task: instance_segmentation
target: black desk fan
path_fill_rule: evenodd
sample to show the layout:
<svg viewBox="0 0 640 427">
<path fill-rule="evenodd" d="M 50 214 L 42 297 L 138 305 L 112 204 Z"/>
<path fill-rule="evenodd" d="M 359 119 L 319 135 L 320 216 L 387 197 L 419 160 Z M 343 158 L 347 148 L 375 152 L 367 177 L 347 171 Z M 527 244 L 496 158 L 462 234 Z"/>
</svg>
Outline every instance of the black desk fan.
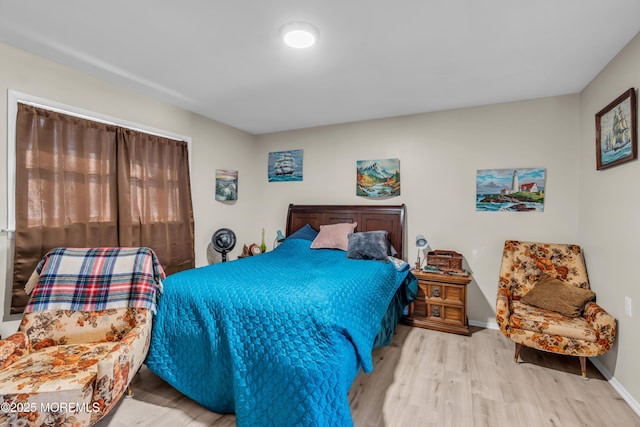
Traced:
<svg viewBox="0 0 640 427">
<path fill-rule="evenodd" d="M 215 231 L 211 239 L 212 246 L 217 252 L 221 253 L 222 257 L 222 262 L 226 262 L 227 260 L 226 254 L 233 249 L 236 243 L 236 237 L 235 233 L 231 230 L 227 228 L 222 228 Z"/>
</svg>

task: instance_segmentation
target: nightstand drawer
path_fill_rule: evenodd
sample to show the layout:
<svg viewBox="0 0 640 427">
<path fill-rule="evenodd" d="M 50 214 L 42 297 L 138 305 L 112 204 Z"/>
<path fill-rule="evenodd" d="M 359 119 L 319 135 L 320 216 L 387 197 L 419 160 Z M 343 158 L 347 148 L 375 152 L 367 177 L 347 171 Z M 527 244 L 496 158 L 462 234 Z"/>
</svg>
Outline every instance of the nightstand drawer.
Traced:
<svg viewBox="0 0 640 427">
<path fill-rule="evenodd" d="M 413 309 L 412 312 L 412 316 L 423 317 L 427 317 L 427 307 L 426 300 L 423 293 L 419 291 L 418 297 L 412 302 Z"/>
<path fill-rule="evenodd" d="M 425 282 L 426 286 L 425 295 L 429 301 L 440 301 L 451 304 L 457 304 L 464 305 L 465 301 L 465 287 L 463 286 L 448 284 L 437 282 Z"/>
<path fill-rule="evenodd" d="M 472 280 L 469 275 L 460 275 L 440 274 L 411 270 L 418 280 L 418 294 L 415 300 L 411 303 L 407 314 L 403 319 L 404 323 L 408 325 L 447 332 L 470 335 L 467 318 L 466 297 L 466 287 Z"/>
<path fill-rule="evenodd" d="M 463 306 L 453 306 L 437 304 L 427 304 L 427 319 L 430 320 L 443 322 L 447 324 L 458 325 L 466 325 L 466 318 Z"/>
</svg>

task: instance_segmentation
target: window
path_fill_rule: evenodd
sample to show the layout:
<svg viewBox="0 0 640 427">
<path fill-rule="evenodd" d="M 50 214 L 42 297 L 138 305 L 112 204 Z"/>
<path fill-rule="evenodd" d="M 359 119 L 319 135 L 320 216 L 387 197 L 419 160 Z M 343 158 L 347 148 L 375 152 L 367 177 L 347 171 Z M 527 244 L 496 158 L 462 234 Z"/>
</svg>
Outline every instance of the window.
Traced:
<svg viewBox="0 0 640 427">
<path fill-rule="evenodd" d="M 14 221 L 16 233 L 11 313 L 21 312 L 28 299 L 22 288 L 41 257 L 50 249 L 61 246 L 84 247 L 107 246 L 146 246 L 153 249 L 168 274 L 194 266 L 193 221 L 189 172 L 188 142 L 121 126 L 117 124 L 82 117 L 16 100 L 14 163 L 15 167 L 15 192 L 12 205 L 15 216 L 9 221 Z"/>
</svg>

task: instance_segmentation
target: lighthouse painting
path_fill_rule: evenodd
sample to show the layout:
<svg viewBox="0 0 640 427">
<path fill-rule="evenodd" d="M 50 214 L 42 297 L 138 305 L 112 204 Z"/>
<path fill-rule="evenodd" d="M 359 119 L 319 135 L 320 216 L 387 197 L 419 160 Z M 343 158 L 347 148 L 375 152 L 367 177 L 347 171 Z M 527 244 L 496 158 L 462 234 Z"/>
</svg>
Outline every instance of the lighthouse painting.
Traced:
<svg viewBox="0 0 640 427">
<path fill-rule="evenodd" d="M 531 211 L 540 212 L 544 211 L 545 179 L 545 168 L 515 168 L 513 169 L 494 169 L 478 170 L 476 178 L 476 211 L 496 211 L 527 212 Z"/>
</svg>

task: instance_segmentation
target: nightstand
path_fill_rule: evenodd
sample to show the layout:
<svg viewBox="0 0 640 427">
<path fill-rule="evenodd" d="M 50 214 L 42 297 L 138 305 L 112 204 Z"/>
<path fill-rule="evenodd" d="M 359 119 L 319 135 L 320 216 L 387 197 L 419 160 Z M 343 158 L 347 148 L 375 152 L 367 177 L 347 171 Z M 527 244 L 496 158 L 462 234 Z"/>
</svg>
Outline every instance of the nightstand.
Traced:
<svg viewBox="0 0 640 427">
<path fill-rule="evenodd" d="M 465 335 L 470 335 L 467 317 L 466 302 L 466 286 L 472 279 L 470 275 L 465 276 L 449 274 L 440 274 L 415 270 L 411 270 L 418 280 L 419 289 L 417 298 L 409 306 L 408 315 L 403 318 L 403 323 L 412 326 Z"/>
</svg>

